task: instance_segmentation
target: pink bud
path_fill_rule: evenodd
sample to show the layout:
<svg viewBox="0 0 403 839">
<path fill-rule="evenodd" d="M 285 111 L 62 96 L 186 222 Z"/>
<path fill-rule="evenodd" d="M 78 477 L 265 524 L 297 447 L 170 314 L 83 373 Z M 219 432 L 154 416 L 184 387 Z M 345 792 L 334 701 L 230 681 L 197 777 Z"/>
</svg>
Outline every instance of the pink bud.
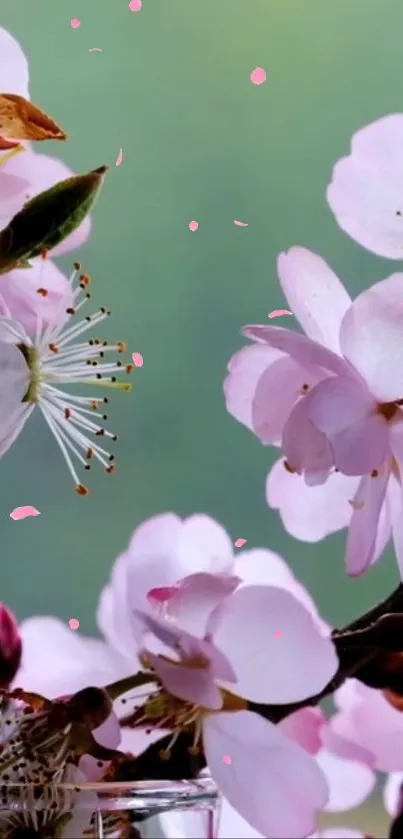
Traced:
<svg viewBox="0 0 403 839">
<path fill-rule="evenodd" d="M 14 615 L 5 605 L 0 603 L 0 688 L 5 689 L 9 688 L 20 666 L 22 654 L 22 644 L 17 621 Z"/>
</svg>

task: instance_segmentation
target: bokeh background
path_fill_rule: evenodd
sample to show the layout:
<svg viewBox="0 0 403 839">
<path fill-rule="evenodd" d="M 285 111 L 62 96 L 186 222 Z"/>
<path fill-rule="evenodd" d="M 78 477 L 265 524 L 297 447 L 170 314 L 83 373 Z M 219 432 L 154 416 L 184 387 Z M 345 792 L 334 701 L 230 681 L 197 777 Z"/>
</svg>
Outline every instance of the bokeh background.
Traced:
<svg viewBox="0 0 403 839">
<path fill-rule="evenodd" d="M 49 0 L 2 0 L 0 21 L 21 43 L 31 63 L 31 96 L 69 132 L 69 142 L 40 149 L 63 158 L 78 173 L 105 163 L 112 166 L 95 212 L 92 237 L 78 256 L 95 279 L 94 302 L 113 308 L 106 337 L 126 340 L 131 351 L 142 352 L 145 366 L 134 374 L 134 392 L 115 396 L 110 414 L 120 435 L 117 473 L 110 477 L 95 469 L 90 476 L 90 496 L 77 497 L 56 445 L 39 417 L 35 417 L 2 462 L 0 476 L 2 597 L 21 617 L 43 613 L 79 618 L 82 630 L 95 633 L 95 608 L 115 556 L 124 548 L 133 529 L 148 516 L 170 509 L 184 515 L 205 511 L 223 523 L 234 538 L 246 538 L 249 546 L 267 545 L 285 556 L 318 600 L 323 614 L 335 625 L 352 618 L 386 594 L 398 581 L 391 553 L 361 580 L 346 580 L 343 567 L 343 534 L 316 545 L 301 545 L 283 532 L 277 515 L 266 508 L 263 484 L 274 455 L 225 412 L 222 384 L 228 359 L 243 343 L 239 330 L 247 322 L 267 322 L 267 312 L 285 305 L 276 277 L 276 254 L 294 244 L 306 245 L 328 260 L 353 294 L 396 270 L 396 263 L 374 257 L 349 240 L 337 227 L 324 198 L 334 162 L 347 151 L 352 133 L 385 113 L 403 110 L 402 38 L 403 10 L 401 0 L 154 0 L 144 0 L 141 13 L 129 12 L 126 0 L 70 0 L 59 4 Z M 385 828 L 380 806 L 373 804 L 359 815 L 361 826 L 378 837 Z M 26 504 L 37 506 L 42 516 L 16 523 L 8 517 L 14 507 Z M 258 65 L 266 69 L 268 81 L 259 88 L 250 83 L 250 72 Z M 198 220 L 199 230 L 191 234 L 187 223 Z M 124 161 L 118 169 L 114 164 L 121 147 Z M 70 28 L 71 18 L 82 20 L 79 29 Z M 234 218 L 248 223 L 247 229 L 234 226 Z M 72 256 L 60 261 L 68 272 Z"/>
</svg>

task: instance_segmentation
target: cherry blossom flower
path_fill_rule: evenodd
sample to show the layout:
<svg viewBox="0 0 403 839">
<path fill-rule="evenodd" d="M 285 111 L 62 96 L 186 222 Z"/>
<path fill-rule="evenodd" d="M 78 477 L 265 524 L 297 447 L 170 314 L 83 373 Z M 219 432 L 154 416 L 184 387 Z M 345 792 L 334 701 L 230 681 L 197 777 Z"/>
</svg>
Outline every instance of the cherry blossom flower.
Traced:
<svg viewBox="0 0 403 839">
<path fill-rule="evenodd" d="M 305 708 L 286 718 L 279 726 L 284 734 L 296 742 L 316 759 L 326 779 L 329 790 L 329 798 L 325 807 L 325 812 L 342 812 L 361 805 L 375 787 L 375 776 L 370 767 L 360 760 L 360 754 L 351 749 L 349 758 L 339 757 L 325 748 L 322 742 L 322 734 L 327 731 L 327 723 L 324 713 L 318 708 Z M 159 819 L 163 833 L 171 839 L 186 839 L 190 835 L 195 839 L 208 839 L 208 819 L 205 813 L 185 813 L 172 811 L 161 815 Z M 223 797 L 219 812 L 217 839 L 259 839 L 263 836 L 244 820 L 235 809 Z M 335 837 L 342 839 L 355 839 L 363 834 L 341 828 L 334 832 L 322 831 L 311 834 L 316 839 Z"/>
<path fill-rule="evenodd" d="M 211 611 L 201 638 L 180 629 L 167 620 L 137 613 L 137 618 L 143 622 L 145 632 L 143 659 L 153 671 L 160 687 L 139 709 L 139 723 L 157 726 L 159 707 L 161 724 L 172 730 L 174 743 L 181 730 L 193 723 L 195 730 L 194 749 L 202 743 L 209 771 L 229 803 L 256 829 L 268 837 L 305 836 L 314 829 L 316 811 L 325 805 L 328 794 L 326 782 L 314 759 L 300 746 L 285 735 L 280 728 L 248 710 L 245 700 L 276 703 L 287 703 L 301 699 L 327 684 L 337 669 L 337 658 L 331 641 L 320 634 L 309 612 L 287 591 L 267 586 L 245 586 L 231 594 L 223 593 L 222 602 Z M 170 655 L 154 652 L 153 636 Z M 190 585 L 188 595 L 196 608 L 195 598 Z M 276 637 L 280 620 L 282 627 L 281 636 Z M 169 745 L 165 755 L 169 759 Z"/>
<path fill-rule="evenodd" d="M 360 574 L 380 555 L 392 531 L 398 556 L 403 550 L 401 476 L 403 432 L 401 399 L 403 392 L 403 311 L 397 304 L 401 298 L 402 275 L 395 274 L 364 292 L 352 303 L 337 277 L 320 257 L 302 248 L 293 248 L 286 254 L 281 254 L 278 263 L 280 282 L 292 309 L 305 331 L 307 336 L 282 328 L 266 326 L 248 326 L 243 332 L 258 343 L 242 350 L 232 358 L 224 386 L 227 408 L 238 420 L 255 432 L 263 444 L 281 445 L 287 458 L 285 466 L 292 480 L 285 478 L 278 466 L 269 477 L 268 498 L 270 506 L 280 509 L 285 526 L 297 537 L 313 541 L 350 524 L 346 558 L 347 571 L 353 575 Z M 319 509 L 327 510 L 323 517 L 317 515 Z M 306 499 L 301 506 L 301 497 L 306 490 Z M 307 490 L 301 486 L 300 475 L 304 480 Z M 328 505 L 330 494 L 336 503 Z M 308 514 L 311 502 L 314 513 Z"/>
<path fill-rule="evenodd" d="M 38 313 L 42 317 L 45 325 L 49 324 L 60 307 L 60 302 L 68 290 L 68 280 L 56 265 L 50 260 L 33 259 L 31 269 L 16 269 L 0 277 L 0 314 L 9 314 L 20 321 L 31 336 L 35 334 L 36 320 Z M 63 162 L 46 155 L 34 153 L 29 144 L 19 144 L 18 150 L 0 152 L 0 229 L 4 228 L 29 199 L 74 174 Z M 0 27 L 0 92 L 15 93 L 29 100 L 29 74 L 28 63 L 19 44 L 7 31 Z M 88 238 L 91 228 L 90 218 L 86 218 L 79 227 L 58 246 L 52 250 L 52 257 L 64 254 L 81 246 Z M 48 291 L 47 300 L 39 298 L 35 290 L 44 285 Z"/>
<path fill-rule="evenodd" d="M 84 495 L 88 491 L 77 475 L 72 456 L 88 470 L 91 460 L 98 460 L 108 473 L 112 473 L 114 456 L 92 439 L 101 436 L 116 440 L 116 436 L 97 421 L 96 411 L 108 401 L 106 397 L 76 396 L 65 391 L 65 385 L 83 384 L 101 386 L 110 389 L 130 390 L 130 384 L 118 381 L 115 374 L 131 372 L 133 365 L 123 366 L 121 361 L 108 363 L 103 360 L 110 352 L 121 353 L 126 349 L 122 342 L 113 345 L 95 338 L 82 342 L 84 334 L 107 318 L 110 313 L 103 307 L 93 315 L 86 316 L 73 327 L 65 324 L 87 301 L 90 278 L 79 271 L 81 266 L 77 265 L 70 279 L 67 295 L 61 301 L 58 314 L 47 327 L 38 315 L 35 339 L 31 339 L 20 322 L 8 317 L 0 318 L 0 368 L 2 374 L 0 396 L 0 457 L 14 443 L 35 407 L 39 408 L 61 451 L 78 493 Z M 46 296 L 48 290 L 41 288 L 37 292 Z"/>
<path fill-rule="evenodd" d="M 361 129 L 353 135 L 350 154 L 338 161 L 333 170 L 332 179 L 327 191 L 327 200 L 341 229 L 362 246 L 376 254 L 394 259 L 403 259 L 403 209 L 402 200 L 403 178 L 403 113 L 398 113 L 383 117 Z"/>
<path fill-rule="evenodd" d="M 101 594 L 98 611 L 98 625 L 107 642 L 86 637 L 79 632 L 73 632 L 59 619 L 48 617 L 34 617 L 22 622 L 20 629 L 23 646 L 22 663 L 13 684 L 52 697 L 72 693 L 90 684 L 101 686 L 130 675 L 140 669 L 139 651 L 143 636 L 142 624 L 133 616 L 135 610 L 147 611 L 151 615 L 166 615 L 169 619 L 193 632 L 204 627 L 200 598 L 198 609 L 188 608 L 190 597 L 184 600 L 182 589 L 193 596 L 189 586 L 192 572 L 205 580 L 204 597 L 208 594 L 207 609 L 211 608 L 213 589 L 208 575 L 216 568 L 220 593 L 233 590 L 235 579 L 240 587 L 258 584 L 275 586 L 291 593 L 310 613 L 319 631 L 325 636 L 330 635 L 330 629 L 320 616 L 309 593 L 298 581 L 283 559 L 272 551 L 260 548 L 235 552 L 230 538 L 222 526 L 206 515 L 193 515 L 183 520 L 173 513 L 166 513 L 149 518 L 135 530 L 127 550 L 118 557 L 113 567 L 110 581 Z M 122 733 L 122 749 L 138 754 L 160 737 L 160 733 L 123 728 Z M 154 600 L 157 589 L 165 595 L 177 593 L 177 598 Z M 120 716 L 125 716 L 127 708 L 118 701 L 115 709 Z M 38 668 L 38 655 L 42 664 Z"/>
</svg>

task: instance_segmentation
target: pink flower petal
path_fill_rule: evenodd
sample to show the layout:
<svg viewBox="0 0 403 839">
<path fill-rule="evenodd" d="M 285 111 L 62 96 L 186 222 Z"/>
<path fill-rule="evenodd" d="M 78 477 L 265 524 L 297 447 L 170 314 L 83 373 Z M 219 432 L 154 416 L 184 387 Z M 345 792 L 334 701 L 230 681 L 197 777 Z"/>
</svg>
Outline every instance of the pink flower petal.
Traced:
<svg viewBox="0 0 403 839">
<path fill-rule="evenodd" d="M 132 355 L 132 359 L 135 366 L 139 368 L 143 366 L 144 360 L 142 354 L 138 352 L 133 352 Z"/>
<path fill-rule="evenodd" d="M 242 579 L 241 585 L 265 585 L 283 589 L 291 593 L 311 614 L 316 624 L 329 635 L 330 630 L 320 617 L 315 604 L 307 589 L 298 581 L 284 560 L 278 555 L 266 549 L 254 549 L 248 551 L 244 551 L 235 559 L 234 570 L 235 574 Z"/>
<path fill-rule="evenodd" d="M 269 318 L 274 318 L 285 315 L 291 315 L 292 317 L 293 313 L 291 311 L 283 309 L 278 309 L 280 310 L 275 310 L 271 311 L 268 315 Z"/>
<path fill-rule="evenodd" d="M 340 342 L 343 353 L 364 379 L 375 398 L 380 402 L 388 402 L 401 398 L 403 390 L 403 307 L 397 307 L 388 301 L 384 296 L 369 289 L 358 297 L 347 312 L 342 321 L 340 333 Z"/>
<path fill-rule="evenodd" d="M 119 152 L 115 163 L 116 167 L 120 167 L 123 161 L 123 152 L 121 148 L 120 147 Z"/>
<path fill-rule="evenodd" d="M 257 381 L 252 407 L 252 417 L 253 429 L 263 444 L 274 444 L 281 441 L 284 426 L 296 402 L 321 380 L 326 374 L 323 370 L 300 364 L 293 358 L 282 357 L 270 364 Z"/>
<path fill-rule="evenodd" d="M 310 614 L 293 595 L 283 589 L 266 586 L 245 586 L 237 590 L 212 613 L 208 628 L 212 632 L 214 643 L 231 662 L 237 677 L 236 693 L 251 701 L 273 703 L 292 703 L 320 691 L 330 681 L 337 669 L 338 662 L 333 643 L 320 635 Z M 281 629 L 281 636 L 275 635 Z"/>
<path fill-rule="evenodd" d="M 243 546 L 245 543 L 246 545 L 247 540 L 242 538 L 239 538 L 234 542 L 234 546 L 238 548 L 244 547 Z"/>
<path fill-rule="evenodd" d="M 170 694 L 188 702 L 196 704 L 202 707 L 218 710 L 222 707 L 223 701 L 221 692 L 214 682 L 210 668 L 191 668 L 184 665 L 173 663 L 148 652 L 150 662 L 166 689 Z"/>
<path fill-rule="evenodd" d="M 330 792 L 330 796 L 325 808 L 325 812 L 342 812 L 360 806 L 373 791 L 376 779 L 375 773 L 366 765 L 357 761 L 346 760 L 323 749 L 316 756 L 317 762 L 327 780 Z"/>
<path fill-rule="evenodd" d="M 206 714 L 203 726 L 203 741 L 208 766 L 215 781 L 227 800 L 253 828 L 265 836 L 280 839 L 305 836 L 314 829 L 316 812 L 325 805 L 328 793 L 325 780 L 314 759 L 296 744 L 286 738 L 278 727 L 249 712 Z M 231 765 L 223 761 L 223 755 L 230 755 Z"/>
<path fill-rule="evenodd" d="M 351 576 L 360 576 L 374 560 L 376 553 L 376 542 L 381 511 L 385 497 L 389 475 L 389 470 L 384 467 L 378 477 L 364 476 L 361 480 L 357 492 L 353 500 L 353 511 L 348 533 L 345 561 L 347 573 Z"/>
<path fill-rule="evenodd" d="M 327 348 L 303 335 L 281 327 L 258 325 L 248 325 L 241 330 L 245 336 L 260 343 L 264 343 L 294 358 L 299 364 L 320 367 L 327 371 L 343 376 L 354 376 L 354 372 L 344 360 Z"/>
<path fill-rule="evenodd" d="M 361 245 L 374 253 L 394 259 L 402 259 L 403 210 L 402 203 L 403 177 L 403 114 L 391 114 L 374 122 L 357 132 L 352 139 L 350 155 L 339 160 L 334 168 L 331 183 L 327 191 L 327 199 L 339 225 L 345 232 Z"/>
<path fill-rule="evenodd" d="M 309 404 L 306 399 L 302 399 L 295 406 L 291 412 L 284 426 L 282 440 L 282 447 L 290 468 L 300 474 L 304 472 L 323 474 L 323 479 L 319 478 L 318 483 L 324 483 L 330 470 L 334 464 L 333 452 L 329 441 L 325 434 L 314 425 L 309 416 Z"/>
<path fill-rule="evenodd" d="M 17 521 L 27 518 L 27 517 L 40 515 L 40 513 L 37 509 L 33 507 L 28 505 L 29 506 L 18 507 L 13 510 L 10 514 L 10 518 Z"/>
<path fill-rule="evenodd" d="M 20 45 L 6 30 L 0 27 L 0 90 L 17 94 L 29 99 L 29 74 L 28 63 Z"/>
<path fill-rule="evenodd" d="M 395 819 L 399 812 L 401 804 L 403 781 L 403 771 L 390 773 L 386 782 L 383 793 L 384 806 L 389 815 Z"/>
<path fill-rule="evenodd" d="M 323 259 L 314 253 L 302 247 L 293 247 L 288 252 L 280 254 L 278 261 L 278 274 L 282 288 L 289 304 L 307 336 L 340 355 L 339 332 L 341 321 L 351 302 L 350 298 L 339 279 Z"/>
<path fill-rule="evenodd" d="M 152 588 L 147 594 L 147 599 L 152 605 L 156 605 L 165 604 L 175 593 L 179 588 L 176 586 L 167 586 L 163 587 Z"/>
<path fill-rule="evenodd" d="M 74 631 L 79 629 L 79 620 L 78 620 L 74 618 L 70 618 L 68 622 L 70 629 Z"/>
<path fill-rule="evenodd" d="M 247 227 L 248 225 L 248 223 L 245 223 L 239 220 L 234 220 L 234 224 L 237 226 L 242 227 Z"/>
<path fill-rule="evenodd" d="M 254 85 L 259 85 L 263 84 L 266 80 L 267 77 L 266 72 L 262 67 L 256 67 L 252 72 L 250 77 L 251 81 Z"/>
<path fill-rule="evenodd" d="M 78 28 L 81 25 L 81 21 L 77 18 L 72 18 L 70 22 L 71 27 L 74 29 Z"/>
<path fill-rule="evenodd" d="M 204 637 L 209 616 L 213 610 L 217 606 L 236 589 L 240 581 L 239 577 L 227 575 L 216 575 L 205 572 L 200 572 L 188 576 L 182 580 L 176 591 L 169 599 L 166 605 L 166 613 L 168 617 L 172 618 L 179 627 L 198 637 Z"/>
<path fill-rule="evenodd" d="M 362 475 L 380 467 L 390 453 L 388 425 L 383 417 L 375 412 L 376 404 L 363 383 L 350 379 L 333 377 L 319 383 L 307 396 L 304 402 L 307 415 L 316 428 L 325 433 L 333 452 L 335 467 L 347 475 Z"/>
<path fill-rule="evenodd" d="M 320 749 L 322 744 L 320 734 L 324 724 L 324 715 L 320 708 L 305 708 L 290 715 L 280 723 L 281 729 L 288 737 L 296 742 L 310 754 L 315 755 Z"/>
<path fill-rule="evenodd" d="M 331 728 L 340 737 L 364 748 L 371 753 L 374 761 L 374 768 L 382 772 L 391 772 L 400 771 L 402 763 L 401 758 L 403 743 L 403 723 L 402 714 L 391 706 L 379 691 L 359 684 L 356 704 L 335 714 L 330 721 Z"/>
<path fill-rule="evenodd" d="M 253 345 L 245 347 L 233 356 L 228 365 L 228 374 L 224 383 L 224 393 L 228 412 L 253 431 L 252 409 L 258 383 L 262 375 L 279 359 L 284 359 L 283 353 L 270 347 L 262 345 Z"/>
<path fill-rule="evenodd" d="M 142 0 L 130 0 L 129 4 L 128 6 L 130 10 L 136 12 L 141 10 L 142 6 Z"/>
<path fill-rule="evenodd" d="M 204 659 L 209 665 L 212 677 L 227 681 L 233 682 L 237 680 L 232 666 L 224 653 L 208 640 L 200 639 L 165 620 L 156 618 L 145 613 L 136 612 L 138 618 L 142 623 L 144 628 L 169 649 L 179 656 L 180 661 L 187 670 L 193 671 L 192 659 Z M 145 638 L 145 647 L 149 650 L 148 638 Z M 151 649 L 150 654 L 155 658 Z"/>
<path fill-rule="evenodd" d="M 64 309 L 69 306 L 70 300 L 68 280 L 55 264 L 49 259 L 38 258 L 33 260 L 31 269 L 16 269 L 1 278 L 1 296 L 13 318 L 17 318 L 23 325 L 30 336 L 35 337 L 38 315 L 42 320 L 45 326 L 58 317 L 63 323 Z M 39 288 L 45 289 L 49 293 L 45 296 L 38 293 Z M 61 301 L 66 302 L 61 310 Z"/>
<path fill-rule="evenodd" d="M 266 487 L 267 504 L 272 508 L 279 510 L 284 527 L 295 538 L 310 542 L 320 541 L 330 534 L 348 526 L 353 511 L 349 501 L 356 491 L 360 479 L 345 476 L 340 473 L 331 473 L 325 484 L 308 488 L 302 476 L 291 474 L 285 469 L 283 460 L 277 460 L 268 476 Z"/>
<path fill-rule="evenodd" d="M 197 221 L 193 220 L 191 221 L 190 221 L 188 226 L 190 231 L 195 232 L 198 230 L 199 224 Z"/>
</svg>

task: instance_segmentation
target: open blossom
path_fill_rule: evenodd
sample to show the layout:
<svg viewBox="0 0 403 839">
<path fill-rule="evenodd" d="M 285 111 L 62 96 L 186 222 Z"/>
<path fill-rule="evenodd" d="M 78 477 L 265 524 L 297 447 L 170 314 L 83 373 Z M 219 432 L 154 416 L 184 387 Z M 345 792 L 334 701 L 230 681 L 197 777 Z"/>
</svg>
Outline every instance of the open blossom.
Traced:
<svg viewBox="0 0 403 839">
<path fill-rule="evenodd" d="M 284 480 L 277 467 L 268 481 L 269 505 L 280 509 L 286 527 L 296 536 L 313 541 L 334 530 L 350 525 L 346 557 L 347 570 L 352 574 L 359 574 L 380 555 L 392 530 L 398 554 L 402 553 L 401 474 L 403 435 L 402 411 L 403 387 L 403 342 L 402 275 L 395 274 L 364 292 L 352 303 L 337 277 L 320 257 L 302 248 L 292 248 L 288 253 L 280 255 L 278 265 L 280 281 L 291 308 L 305 330 L 306 336 L 287 329 L 262 325 L 245 327 L 244 334 L 258 342 L 242 350 L 232 358 L 224 388 L 228 411 L 254 431 L 264 444 L 281 445 L 286 457 L 285 467 L 295 481 L 287 481 L 287 491 L 277 488 Z M 327 506 L 326 493 L 332 491 L 337 501 L 320 521 L 307 525 L 305 508 L 312 504 Z M 305 480 L 307 494 L 303 510 L 298 502 L 302 493 L 300 475 Z M 332 490 L 325 487 L 332 480 Z"/>
<path fill-rule="evenodd" d="M 36 335 L 32 339 L 18 320 L 7 317 L 0 318 L 0 457 L 14 443 L 35 407 L 39 408 L 60 449 L 79 494 L 84 495 L 89 491 L 79 478 L 74 463 L 74 459 L 87 470 L 91 468 L 91 461 L 98 460 L 108 473 L 112 473 L 114 456 L 96 442 L 100 437 L 116 440 L 117 436 L 101 424 L 108 416 L 96 414 L 109 400 L 105 397 L 98 398 L 93 395 L 77 395 L 64 390 L 66 385 L 84 384 L 112 389 L 130 390 L 129 383 L 117 381 L 117 374 L 131 372 L 133 365 L 125 365 L 120 361 L 107 362 L 110 353 L 123 353 L 126 346 L 121 342 L 114 344 L 93 337 L 82 342 L 85 333 L 105 320 L 110 313 L 103 306 L 95 314 L 85 316 L 72 327 L 68 322 L 91 296 L 88 292 L 89 276 L 80 273 L 80 266 L 76 265 L 70 280 L 67 294 L 62 298 L 58 312 L 48 326 L 43 326 L 41 318 L 37 317 Z M 47 288 L 39 288 L 36 294 L 47 296 Z"/>
<path fill-rule="evenodd" d="M 68 288 L 68 280 L 55 264 L 49 260 L 33 259 L 31 269 L 16 269 L 0 277 L 0 314 L 9 314 L 20 321 L 31 336 L 35 334 L 36 318 L 39 312 L 46 326 L 60 309 L 60 301 L 65 295 Z M 31 198 L 72 175 L 72 171 L 63 162 L 44 154 L 37 154 L 25 143 L 18 146 L 24 150 L 0 151 L 0 229 L 5 228 L 11 220 Z M 19 44 L 7 31 L 0 27 L 0 92 L 15 93 L 29 100 L 29 74 L 28 63 Z M 89 236 L 91 225 L 90 219 L 86 218 L 78 228 L 52 251 L 52 257 L 66 253 L 81 246 Z M 47 299 L 39 300 L 36 291 L 39 286 L 46 286 L 48 293 Z"/>
<path fill-rule="evenodd" d="M 146 520 L 135 530 L 128 547 L 115 561 L 109 582 L 101 594 L 97 616 L 99 628 L 107 642 L 87 637 L 78 632 L 72 632 L 66 624 L 56 618 L 36 616 L 22 622 L 20 629 L 23 646 L 22 664 L 12 684 L 53 697 L 79 690 L 89 684 L 101 686 L 132 674 L 141 668 L 139 654 L 143 636 L 142 623 L 134 617 L 134 610 L 148 611 L 150 615 L 167 615 L 170 620 L 196 634 L 204 627 L 204 615 L 216 601 L 216 586 L 210 584 L 209 573 L 220 579 L 219 592 L 231 593 L 236 583 L 241 587 L 258 584 L 274 586 L 288 591 L 304 605 L 321 633 L 328 637 L 330 629 L 321 618 L 311 597 L 280 556 L 267 549 L 242 550 L 235 553 L 231 539 L 223 527 L 206 515 L 193 515 L 183 519 L 172 513 L 165 513 Z M 122 749 L 138 754 L 160 736 L 153 732 L 123 728 L 122 733 Z M 191 605 L 189 583 L 197 575 L 205 581 L 203 589 L 203 612 L 199 596 L 197 609 Z M 116 703 L 116 711 L 126 716 L 126 708 Z"/>
<path fill-rule="evenodd" d="M 335 755 L 324 746 L 323 740 L 327 730 L 327 721 L 321 709 L 308 707 L 298 711 L 283 720 L 279 725 L 285 735 L 296 742 L 315 758 L 327 781 L 329 792 L 329 796 L 324 812 L 340 813 L 361 805 L 373 790 L 375 783 L 375 776 L 371 768 L 362 762 L 360 753 L 351 748 L 348 758 Z M 186 839 L 190 836 L 194 839 L 208 839 L 206 813 L 185 813 L 172 811 L 162 814 L 159 819 L 163 833 L 171 839 Z M 262 834 L 256 830 L 223 798 L 219 808 L 217 839 L 262 839 Z M 333 838 L 338 839 L 355 839 L 363 834 L 338 827 L 334 832 L 320 831 L 311 835 L 317 839 Z"/>
<path fill-rule="evenodd" d="M 333 170 L 332 179 L 327 191 L 327 200 L 340 227 L 353 239 L 365 248 L 382 256 L 401 260 L 403 256 L 403 208 L 402 201 L 403 179 L 403 113 L 398 113 L 385 116 L 359 130 L 352 138 L 350 154 L 337 162 Z"/>
<path fill-rule="evenodd" d="M 211 775 L 230 804 L 257 830 L 267 837 L 297 837 L 306 835 L 314 829 L 316 812 L 326 804 L 328 793 L 326 781 L 314 759 L 300 746 L 285 735 L 280 728 L 248 710 L 247 700 L 269 703 L 287 703 L 299 700 L 324 687 L 336 672 L 338 662 L 332 642 L 321 635 L 307 610 L 289 592 L 269 586 L 246 586 L 229 595 L 223 592 L 223 599 L 208 616 L 202 637 L 193 635 L 163 619 L 137 613 L 144 626 L 143 662 L 152 669 L 160 689 L 141 705 L 138 722 L 142 725 L 162 725 L 172 731 L 172 744 L 181 731 L 190 725 L 194 726 L 194 749 L 202 748 Z M 200 582 L 195 580 L 187 589 L 191 603 L 197 608 L 195 593 Z M 154 638 L 162 645 L 163 653 L 155 650 Z M 169 745 L 165 754 L 169 760 Z M 217 579 L 217 590 L 222 582 Z"/>
</svg>

